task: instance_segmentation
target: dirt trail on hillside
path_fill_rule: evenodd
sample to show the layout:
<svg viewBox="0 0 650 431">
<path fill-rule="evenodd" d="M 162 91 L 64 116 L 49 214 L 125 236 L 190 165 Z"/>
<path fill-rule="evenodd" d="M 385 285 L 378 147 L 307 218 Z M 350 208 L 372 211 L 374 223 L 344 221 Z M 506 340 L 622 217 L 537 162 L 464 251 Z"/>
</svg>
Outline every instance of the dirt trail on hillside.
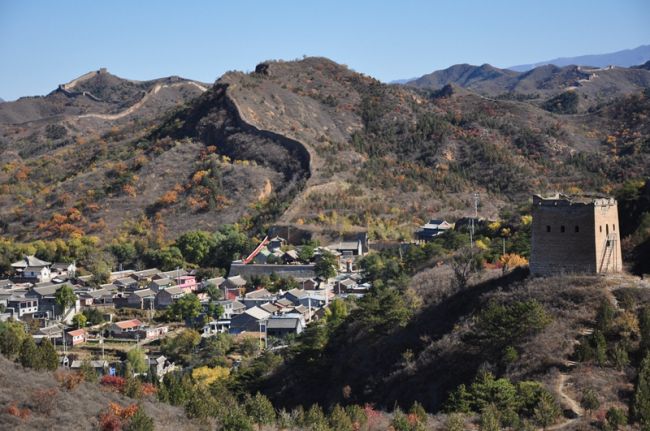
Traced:
<svg viewBox="0 0 650 431">
<path fill-rule="evenodd" d="M 81 115 L 77 116 L 78 119 L 89 118 L 96 118 L 106 120 L 116 120 L 132 114 L 143 106 L 149 99 L 149 98 L 158 93 L 161 89 L 166 88 L 178 87 L 185 85 L 193 85 L 203 92 L 207 91 L 207 88 L 193 81 L 183 82 L 171 84 L 156 84 L 153 89 L 146 93 L 143 98 L 130 107 L 116 114 L 98 114 L 94 113 Z"/>
<path fill-rule="evenodd" d="M 584 410 L 580 405 L 578 401 L 570 397 L 564 390 L 568 376 L 566 373 L 560 373 L 558 379 L 555 389 L 561 398 L 561 403 L 563 407 L 565 406 L 573 412 L 576 417 L 569 419 L 567 419 L 562 422 L 545 429 L 547 430 L 560 430 L 580 420 L 584 414 Z"/>
</svg>

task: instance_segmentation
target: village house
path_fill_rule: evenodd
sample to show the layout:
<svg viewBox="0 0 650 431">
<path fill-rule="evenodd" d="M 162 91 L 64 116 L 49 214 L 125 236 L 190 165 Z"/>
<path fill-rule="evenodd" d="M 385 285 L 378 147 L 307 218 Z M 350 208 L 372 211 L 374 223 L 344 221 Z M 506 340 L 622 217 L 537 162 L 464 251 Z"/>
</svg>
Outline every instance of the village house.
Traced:
<svg viewBox="0 0 650 431">
<path fill-rule="evenodd" d="M 280 308 L 279 312 L 282 313 L 286 313 L 291 311 L 296 306 L 293 302 L 286 298 L 281 298 L 274 302 L 275 306 Z"/>
<path fill-rule="evenodd" d="M 147 288 L 133 291 L 127 296 L 126 305 L 127 307 L 141 309 L 147 309 L 154 308 L 156 296 L 155 292 Z"/>
<path fill-rule="evenodd" d="M 55 343 L 59 342 L 63 339 L 64 329 L 63 325 L 59 324 L 54 324 L 37 329 L 39 330 L 32 336 L 38 343 L 44 339 L 48 339 Z"/>
<path fill-rule="evenodd" d="M 131 277 L 127 277 L 123 278 L 117 279 L 113 281 L 113 285 L 117 286 L 119 290 L 135 290 L 139 288 L 138 282 L 135 278 Z"/>
<path fill-rule="evenodd" d="M 51 274 L 50 269 L 46 266 L 30 266 L 24 268 L 22 272 L 22 278 L 25 280 L 32 280 L 39 283 L 42 282 L 47 282 L 51 280 Z"/>
<path fill-rule="evenodd" d="M 100 376 L 105 374 L 109 367 L 108 361 L 104 360 L 91 360 L 87 362 Z M 80 370 L 83 365 L 84 361 L 80 360 L 73 360 L 70 364 L 70 370 Z"/>
<path fill-rule="evenodd" d="M 184 275 L 174 279 L 177 286 L 187 293 L 191 293 L 197 291 L 199 287 L 199 285 L 196 280 L 196 277 L 192 275 Z"/>
<path fill-rule="evenodd" d="M 174 363 L 169 361 L 164 355 L 160 355 L 160 356 L 153 358 L 148 357 L 148 362 L 151 373 L 159 380 L 161 381 L 165 374 L 176 370 L 176 367 Z"/>
<path fill-rule="evenodd" d="M 158 326 L 154 327 L 146 326 L 139 329 L 136 333 L 140 340 L 149 340 L 158 338 L 163 337 L 168 333 L 169 327 L 165 325 L 161 325 L 163 326 Z"/>
<path fill-rule="evenodd" d="M 51 277 L 51 273 L 50 269 L 51 263 L 39 259 L 34 256 L 24 256 L 22 259 L 11 264 L 12 269 L 15 271 L 16 277 L 22 281 L 43 282 L 50 281 Z"/>
<path fill-rule="evenodd" d="M 207 323 L 202 329 L 202 337 L 207 337 L 219 333 L 228 333 L 230 329 L 231 325 L 231 319 L 221 319 L 213 320 Z"/>
<path fill-rule="evenodd" d="M 87 338 L 87 332 L 83 329 L 77 329 L 66 332 L 66 341 L 67 345 L 71 346 L 75 346 L 86 342 Z"/>
<path fill-rule="evenodd" d="M 288 250 L 282 255 L 282 260 L 285 264 L 289 264 L 298 263 L 299 261 L 298 251 L 296 250 Z"/>
<path fill-rule="evenodd" d="M 281 237 L 277 236 L 271 239 L 270 239 L 267 245 L 268 249 L 271 253 L 284 247 L 287 245 L 287 240 Z"/>
<path fill-rule="evenodd" d="M 156 297 L 156 303 L 157 307 L 161 308 L 165 308 L 170 306 L 177 300 L 187 294 L 178 286 L 174 286 L 159 291 Z"/>
<path fill-rule="evenodd" d="M 170 287 L 175 286 L 175 282 L 169 278 L 155 278 L 146 286 L 154 292 L 157 293 Z"/>
<path fill-rule="evenodd" d="M 15 285 L 14 284 L 11 280 L 7 279 L 2 279 L 4 280 L 0 280 L 0 291 L 3 291 L 13 289 Z"/>
<path fill-rule="evenodd" d="M 318 281 L 314 279 L 310 278 L 300 282 L 300 285 L 303 290 L 318 290 L 320 284 L 319 281 Z"/>
<path fill-rule="evenodd" d="M 444 220 L 438 219 L 431 219 L 430 221 L 419 228 L 415 233 L 417 240 L 421 243 L 430 241 L 436 237 L 452 229 L 453 225 Z"/>
<path fill-rule="evenodd" d="M 222 316 L 226 319 L 231 319 L 235 315 L 243 313 L 246 309 L 246 306 L 240 302 L 236 300 L 223 300 L 217 302 L 222 306 L 224 311 Z"/>
<path fill-rule="evenodd" d="M 139 282 L 150 282 L 156 274 L 162 273 L 159 269 L 155 268 L 150 268 L 152 269 L 147 269 L 139 271 L 133 272 L 130 276 L 130 277 Z"/>
<path fill-rule="evenodd" d="M 116 322 L 110 325 L 109 331 L 110 335 L 114 337 L 127 337 L 134 338 L 137 331 L 145 327 L 144 323 L 137 319 L 132 319 Z"/>
<path fill-rule="evenodd" d="M 7 304 L 6 309 L 11 310 L 14 317 L 21 318 L 27 315 L 31 315 L 38 312 L 38 299 L 29 297 L 14 295 L 7 299 Z"/>
<path fill-rule="evenodd" d="M 162 272 L 160 272 L 156 274 L 152 277 L 153 280 L 157 279 L 168 278 L 175 280 L 181 277 L 185 276 L 190 275 L 188 271 L 184 269 L 179 269 L 175 270 Z"/>
<path fill-rule="evenodd" d="M 78 295 L 83 306 L 102 305 L 113 304 L 113 293 L 106 289 L 105 288 L 95 289 L 96 290 L 81 291 Z"/>
<path fill-rule="evenodd" d="M 291 289 L 285 293 L 284 297 L 291 301 L 296 305 L 302 305 L 306 307 L 319 308 L 326 305 L 328 301 L 325 296 L 325 292 L 317 291 L 307 291 L 300 289 Z"/>
<path fill-rule="evenodd" d="M 113 282 L 119 279 L 121 279 L 129 277 L 136 271 L 133 270 L 123 270 L 119 271 L 110 272 L 108 282 Z"/>
<path fill-rule="evenodd" d="M 93 279 L 95 277 L 92 275 L 85 275 L 83 276 L 75 276 L 74 281 L 77 284 L 86 287 L 90 287 Z"/>
<path fill-rule="evenodd" d="M 271 315 L 267 312 L 258 307 L 254 307 L 244 311 L 244 313 L 234 316 L 231 320 L 230 333 L 237 334 L 244 332 L 264 332 L 265 328 L 266 322 Z"/>
<path fill-rule="evenodd" d="M 303 317 L 304 316 L 292 314 L 293 315 L 279 316 L 273 316 L 268 319 L 266 330 L 267 335 L 270 336 L 281 338 L 291 335 L 297 335 L 303 332 L 305 327 L 305 321 Z"/>
<path fill-rule="evenodd" d="M 342 241 L 328 245 L 327 248 L 338 252 L 343 256 L 347 255 L 358 256 L 363 255 L 363 246 L 360 240 L 355 241 Z"/>
<path fill-rule="evenodd" d="M 279 314 L 282 308 L 282 307 L 270 302 L 268 302 L 258 306 L 265 311 L 266 311 L 272 315 Z"/>
<path fill-rule="evenodd" d="M 229 277 L 220 285 L 224 289 L 225 299 L 235 299 L 239 296 L 241 292 L 245 287 L 247 283 L 245 279 L 238 275 L 236 276 Z"/>
<path fill-rule="evenodd" d="M 277 295 L 273 294 L 266 289 L 262 288 L 246 293 L 241 299 L 240 297 L 240 302 L 244 304 L 246 308 L 250 308 L 264 304 L 277 299 Z"/>
<path fill-rule="evenodd" d="M 201 285 L 202 289 L 206 289 L 207 287 L 211 285 L 218 288 L 221 288 L 222 284 L 224 283 L 225 279 L 224 277 L 216 277 L 214 278 L 206 279 L 202 281 Z"/>
<path fill-rule="evenodd" d="M 38 311 L 51 313 L 52 317 L 56 313 L 60 313 L 61 311 L 56 303 L 55 297 L 56 291 L 63 286 L 56 284 L 47 283 L 45 284 L 34 286 L 30 291 L 26 293 L 26 297 L 34 298 L 38 300 L 39 306 Z"/>
<path fill-rule="evenodd" d="M 274 254 L 269 250 L 266 247 L 262 249 L 254 256 L 253 263 L 260 264 L 265 264 L 269 263 L 269 256 L 274 256 Z"/>
<path fill-rule="evenodd" d="M 77 269 L 75 263 L 55 263 L 51 265 L 50 269 L 52 277 L 64 281 L 75 276 Z"/>
</svg>

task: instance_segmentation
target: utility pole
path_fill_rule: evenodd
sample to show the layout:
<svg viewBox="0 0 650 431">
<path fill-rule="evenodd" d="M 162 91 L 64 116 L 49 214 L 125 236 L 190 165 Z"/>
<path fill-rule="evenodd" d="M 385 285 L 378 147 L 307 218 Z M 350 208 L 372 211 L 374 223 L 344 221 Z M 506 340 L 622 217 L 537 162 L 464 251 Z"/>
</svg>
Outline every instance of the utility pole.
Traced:
<svg viewBox="0 0 650 431">
<path fill-rule="evenodd" d="M 311 298 L 311 294 L 309 294 L 308 297 L 308 308 L 309 318 L 309 322 L 311 322 L 312 317 Z"/>
<path fill-rule="evenodd" d="M 470 229 L 470 245 L 472 249 L 474 245 L 475 226 L 475 222 L 478 218 L 478 210 L 479 194 L 475 192 L 473 195 L 474 203 L 474 209 L 475 209 L 473 218 L 471 218 Z"/>
</svg>

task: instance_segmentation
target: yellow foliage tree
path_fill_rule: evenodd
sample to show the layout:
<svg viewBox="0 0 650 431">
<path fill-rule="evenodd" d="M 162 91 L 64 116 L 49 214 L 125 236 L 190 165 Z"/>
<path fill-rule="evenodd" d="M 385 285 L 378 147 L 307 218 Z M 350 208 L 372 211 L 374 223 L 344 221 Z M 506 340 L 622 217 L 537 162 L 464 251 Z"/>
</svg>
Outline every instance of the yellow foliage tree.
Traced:
<svg viewBox="0 0 650 431">
<path fill-rule="evenodd" d="M 487 227 L 493 233 L 497 233 L 501 227 L 501 223 L 499 221 L 496 221 L 489 223 Z"/>
<path fill-rule="evenodd" d="M 505 254 L 500 257 L 499 260 L 503 268 L 504 272 L 511 270 L 517 267 L 524 266 L 528 265 L 528 260 L 524 257 L 514 253 Z"/>
<path fill-rule="evenodd" d="M 532 222 L 532 215 L 523 215 L 522 217 L 521 215 L 520 221 L 523 227 L 531 224 Z"/>
<path fill-rule="evenodd" d="M 230 373 L 230 369 L 225 367 L 218 366 L 213 368 L 206 366 L 195 368 L 192 372 L 192 377 L 198 384 L 208 386 L 217 381 L 222 380 L 228 377 Z"/>
<path fill-rule="evenodd" d="M 477 239 L 475 242 L 476 247 L 481 250 L 487 250 L 489 247 L 489 240 L 485 239 Z"/>
</svg>

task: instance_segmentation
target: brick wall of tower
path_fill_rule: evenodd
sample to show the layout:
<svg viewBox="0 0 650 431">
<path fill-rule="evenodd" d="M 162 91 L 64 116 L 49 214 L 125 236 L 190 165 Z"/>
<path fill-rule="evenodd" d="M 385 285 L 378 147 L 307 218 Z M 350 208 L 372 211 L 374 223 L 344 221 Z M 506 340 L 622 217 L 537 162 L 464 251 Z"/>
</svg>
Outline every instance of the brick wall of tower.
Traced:
<svg viewBox="0 0 650 431">
<path fill-rule="evenodd" d="M 595 241 L 596 265 L 598 273 L 615 272 L 620 272 L 622 268 L 621 246 L 620 241 L 617 202 L 613 199 L 599 199 L 595 201 L 594 209 L 595 223 Z"/>
<path fill-rule="evenodd" d="M 532 245 L 530 267 L 532 273 L 540 275 L 579 273 L 596 273 L 596 251 L 594 237 L 594 206 L 590 204 L 572 204 L 565 201 L 544 201 L 534 200 L 532 230 Z"/>
<path fill-rule="evenodd" d="M 545 199 L 535 196 L 533 202 L 532 246 L 530 264 L 531 273 L 540 275 L 579 273 L 593 273 L 618 272 L 622 270 L 622 261 L 619 230 L 617 202 L 611 198 L 596 198 L 589 201 L 574 201 L 565 198 L 553 199 Z"/>
</svg>

